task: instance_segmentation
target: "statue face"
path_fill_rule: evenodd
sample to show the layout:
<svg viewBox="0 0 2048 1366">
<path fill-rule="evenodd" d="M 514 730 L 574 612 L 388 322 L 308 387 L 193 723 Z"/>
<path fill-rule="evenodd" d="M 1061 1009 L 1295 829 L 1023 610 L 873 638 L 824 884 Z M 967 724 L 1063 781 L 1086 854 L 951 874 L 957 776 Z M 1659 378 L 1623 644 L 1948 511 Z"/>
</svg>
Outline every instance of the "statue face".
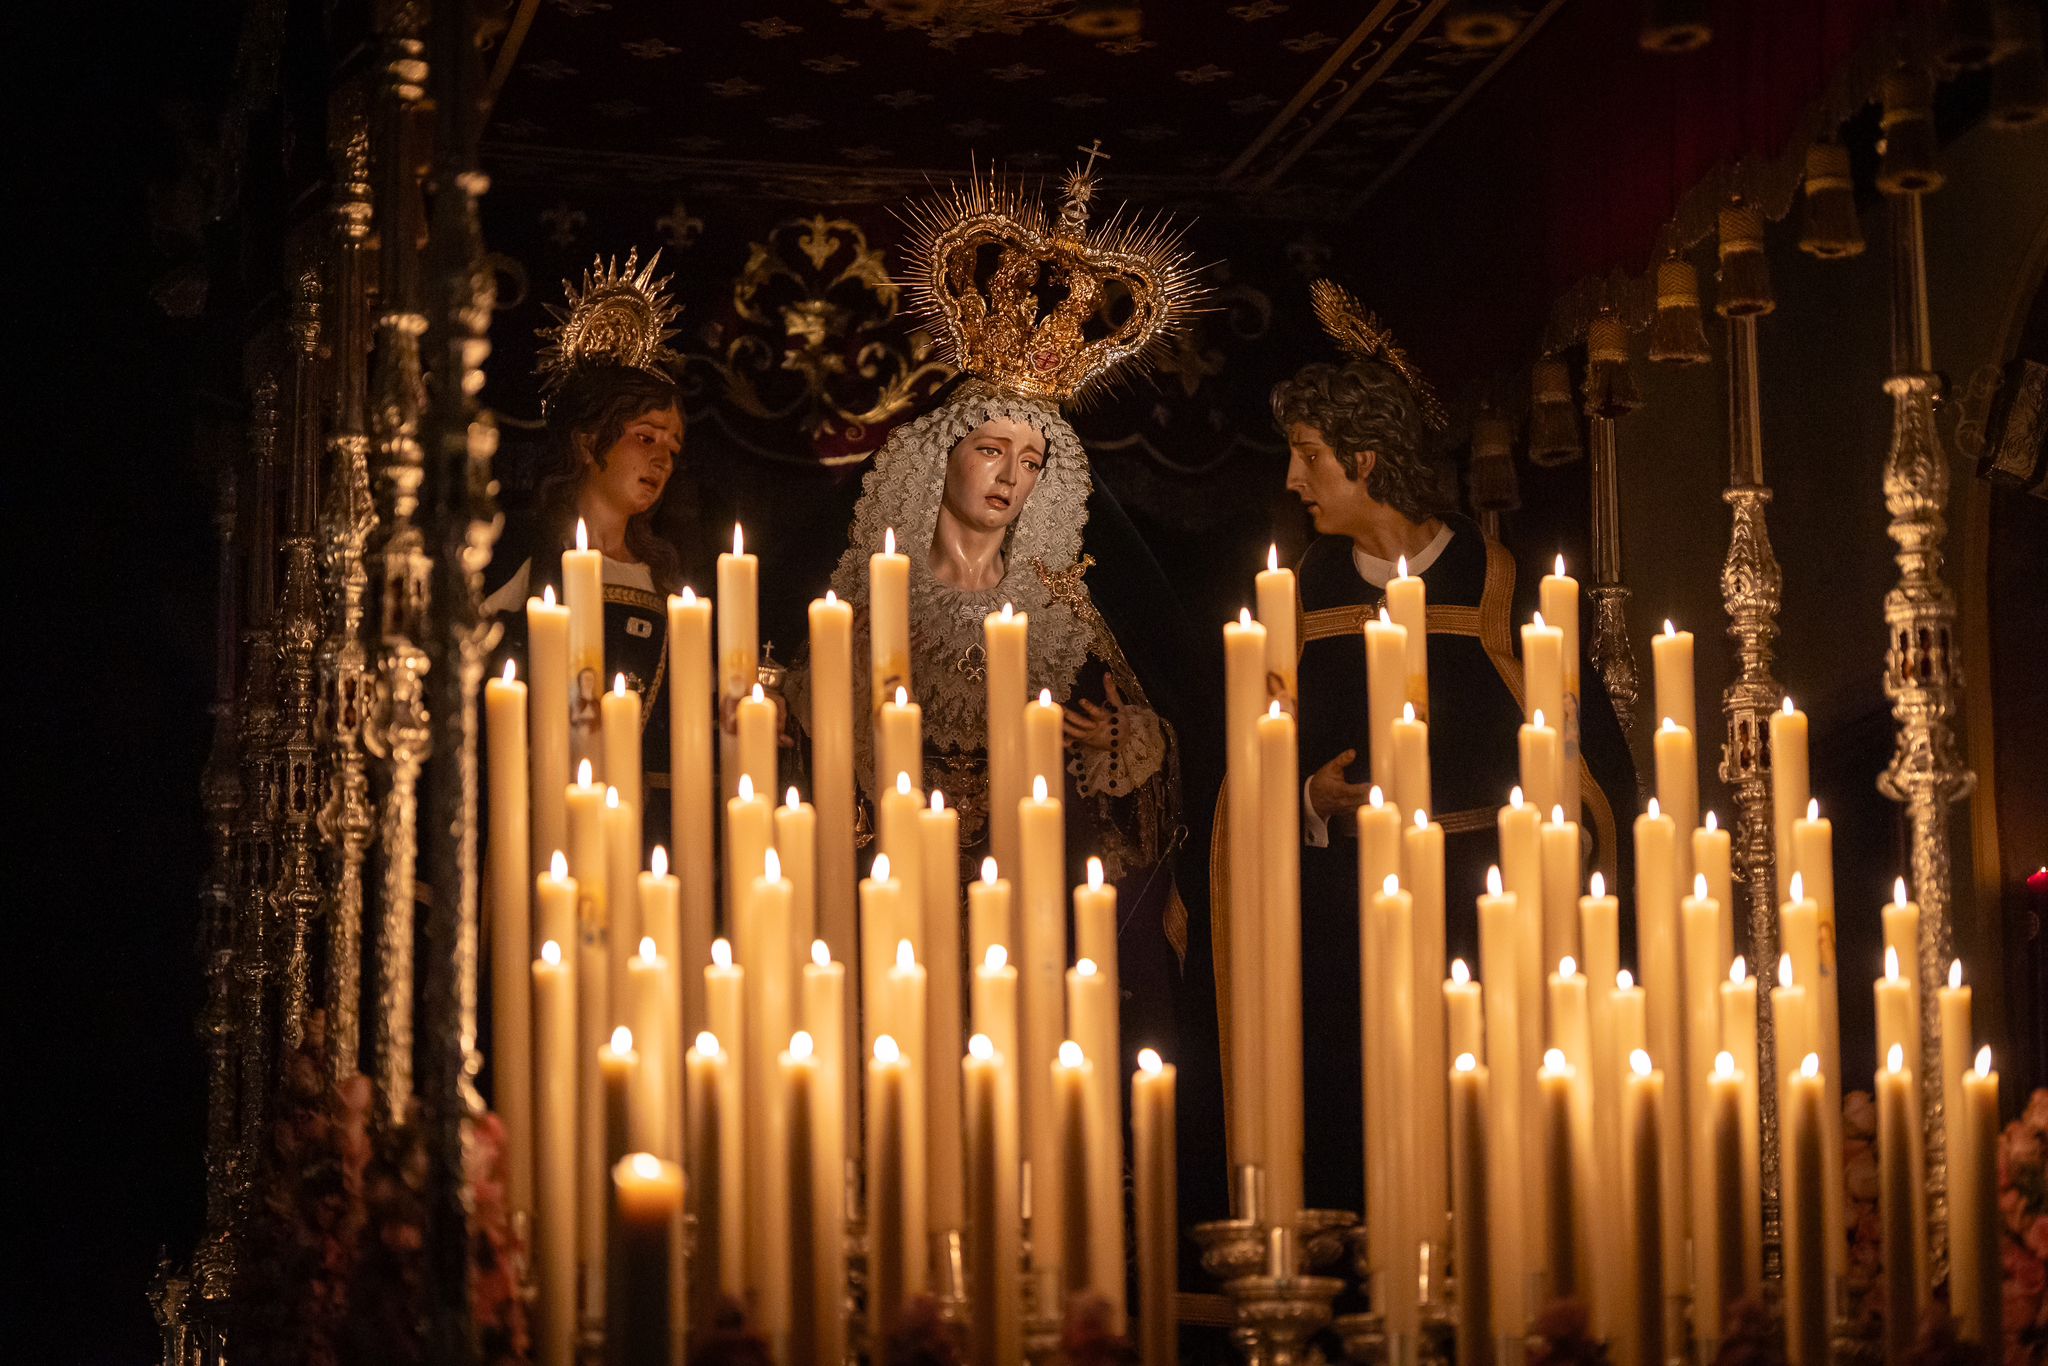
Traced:
<svg viewBox="0 0 2048 1366">
<path fill-rule="evenodd" d="M 1034 426 L 1000 417 L 982 424 L 957 443 L 948 458 L 942 505 L 951 518 L 964 526 L 985 531 L 1000 531 L 1013 524 L 1036 485 L 1046 463 L 1045 439 Z"/>
<path fill-rule="evenodd" d="M 1288 427 L 1289 461 L 1285 487 L 1303 502 L 1318 533 L 1345 535 L 1362 525 L 1372 509 L 1378 506 L 1368 493 L 1365 478 L 1376 456 L 1370 450 L 1357 455 L 1357 476 L 1350 475 L 1320 430 L 1297 421 Z"/>
<path fill-rule="evenodd" d="M 629 420 L 618 440 L 598 459 L 594 459 L 586 474 L 584 491 L 631 518 L 649 510 L 660 500 L 682 448 L 685 421 L 674 404 L 642 414 Z"/>
</svg>

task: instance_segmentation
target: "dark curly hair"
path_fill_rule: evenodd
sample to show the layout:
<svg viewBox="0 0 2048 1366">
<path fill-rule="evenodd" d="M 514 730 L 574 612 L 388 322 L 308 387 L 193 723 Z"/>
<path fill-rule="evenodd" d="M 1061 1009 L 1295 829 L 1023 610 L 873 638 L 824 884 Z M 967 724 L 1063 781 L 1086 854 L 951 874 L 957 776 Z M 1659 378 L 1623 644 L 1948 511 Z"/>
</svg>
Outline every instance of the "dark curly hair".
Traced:
<svg viewBox="0 0 2048 1366">
<path fill-rule="evenodd" d="M 1274 418 L 1283 435 L 1296 422 L 1320 431 L 1349 478 L 1358 479 L 1361 453 L 1371 452 L 1375 457 L 1365 475 L 1367 494 L 1417 523 L 1455 511 L 1460 504 L 1457 468 L 1429 444 L 1416 398 L 1407 383 L 1391 368 L 1371 361 L 1351 360 L 1341 365 L 1315 362 L 1274 387 L 1270 396 Z"/>
<path fill-rule="evenodd" d="M 680 390 L 667 376 L 621 365 L 589 365 L 577 369 L 548 401 L 545 442 L 535 484 L 538 543 L 568 545 L 573 537 L 577 498 L 590 461 L 600 462 L 634 419 L 674 405 L 681 412 Z M 659 591 L 673 591 L 682 579 L 680 553 L 656 527 L 678 483 L 673 477 L 659 502 L 627 522 L 626 545 L 647 566 Z"/>
</svg>

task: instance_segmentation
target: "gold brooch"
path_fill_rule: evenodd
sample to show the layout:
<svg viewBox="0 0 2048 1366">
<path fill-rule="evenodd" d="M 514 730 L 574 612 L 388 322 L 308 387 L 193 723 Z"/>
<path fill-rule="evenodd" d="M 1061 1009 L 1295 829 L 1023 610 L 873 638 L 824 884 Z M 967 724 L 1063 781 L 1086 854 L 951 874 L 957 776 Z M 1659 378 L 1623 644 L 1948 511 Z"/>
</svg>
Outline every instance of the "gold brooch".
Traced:
<svg viewBox="0 0 2048 1366">
<path fill-rule="evenodd" d="M 535 368 L 546 390 L 558 389 L 574 370 L 590 364 L 615 364 L 668 376 L 665 366 L 681 363 L 681 357 L 665 344 L 677 333 L 672 325 L 681 312 L 666 290 L 673 276 L 654 277 L 660 254 L 659 249 L 641 267 L 636 248 L 630 251 L 622 269 L 615 259 L 597 258 L 584 273 L 580 289 L 566 279 L 563 284 L 567 307 L 548 305 L 548 310 L 558 325 L 536 330 L 546 342 Z"/>
<path fill-rule="evenodd" d="M 1120 209 L 1101 227 L 1090 227 L 1089 210 L 1097 185 L 1092 165 L 1101 154 L 1099 143 L 1084 150 L 1089 160 L 1066 175 L 1058 217 L 1051 220 L 1039 195 L 992 174 L 970 174 L 965 185 L 905 210 L 911 267 L 907 281 L 915 306 L 938 331 L 952 363 L 1001 391 L 1066 402 L 1123 364 L 1163 345 L 1182 316 L 1203 294 L 1178 230 L 1162 215 L 1141 219 Z"/>
<path fill-rule="evenodd" d="M 1310 297 L 1319 323 L 1338 347 L 1354 358 L 1382 364 L 1395 371 L 1414 393 L 1424 423 L 1431 431 L 1443 431 L 1449 417 L 1439 396 L 1395 340 L 1391 331 L 1344 286 L 1326 278 L 1313 281 Z"/>
</svg>

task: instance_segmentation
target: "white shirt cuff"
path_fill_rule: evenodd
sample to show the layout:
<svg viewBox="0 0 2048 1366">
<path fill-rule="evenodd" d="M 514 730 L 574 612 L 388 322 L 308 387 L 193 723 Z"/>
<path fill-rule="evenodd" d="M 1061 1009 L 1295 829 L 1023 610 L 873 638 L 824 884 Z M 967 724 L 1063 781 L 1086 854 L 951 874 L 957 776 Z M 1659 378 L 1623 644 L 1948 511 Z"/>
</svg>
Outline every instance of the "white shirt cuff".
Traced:
<svg viewBox="0 0 2048 1366">
<path fill-rule="evenodd" d="M 1327 820 L 1317 813 L 1309 796 L 1311 779 L 1303 785 L 1302 818 L 1305 844 L 1309 847 L 1326 848 L 1329 844 Z"/>
</svg>

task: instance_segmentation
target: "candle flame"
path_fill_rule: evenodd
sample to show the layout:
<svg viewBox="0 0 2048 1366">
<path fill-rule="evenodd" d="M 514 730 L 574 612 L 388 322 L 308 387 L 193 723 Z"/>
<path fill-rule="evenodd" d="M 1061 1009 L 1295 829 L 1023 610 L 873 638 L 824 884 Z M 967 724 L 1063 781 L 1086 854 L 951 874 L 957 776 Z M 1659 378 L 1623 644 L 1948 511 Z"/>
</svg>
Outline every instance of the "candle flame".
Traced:
<svg viewBox="0 0 2048 1366">
<path fill-rule="evenodd" d="M 1565 577 L 1565 562 L 1561 552 L 1555 556 L 1554 565 L 1554 574 L 1558 577 Z"/>
<path fill-rule="evenodd" d="M 650 871 L 652 876 L 657 879 L 667 877 L 669 870 L 669 857 L 664 846 L 657 844 L 652 849 L 650 855 Z"/>
<path fill-rule="evenodd" d="M 1098 974 L 1099 969 L 1093 959 L 1084 957 L 1076 962 L 1074 971 L 1081 977 L 1092 977 Z"/>
<path fill-rule="evenodd" d="M 1704 901 L 1708 899 L 1708 890 L 1707 883 L 1704 873 L 1695 873 L 1693 884 L 1693 896 L 1695 900 Z"/>
<path fill-rule="evenodd" d="M 1153 1048 L 1147 1047 L 1139 1050 L 1136 1058 L 1139 1070 L 1150 1076 L 1156 1076 L 1162 1072 L 1164 1064 L 1160 1054 Z"/>
<path fill-rule="evenodd" d="M 540 951 L 541 960 L 551 966 L 558 966 L 562 963 L 563 957 L 561 946 L 556 940 L 548 939 L 542 945 Z"/>
<path fill-rule="evenodd" d="M 884 1064 L 894 1064 L 899 1062 L 902 1056 L 900 1047 L 892 1035 L 882 1034 L 877 1037 L 873 1046 L 873 1057 L 876 1062 Z"/>
<path fill-rule="evenodd" d="M 626 683 L 623 672 L 615 673 L 615 677 L 612 691 L 615 696 L 624 696 L 626 692 Z M 755 693 L 758 697 L 758 686 Z"/>
<path fill-rule="evenodd" d="M 1626 968 L 1616 971 L 1616 989 L 1623 991 L 1632 990 L 1634 986 L 1634 979 L 1632 973 Z"/>
<path fill-rule="evenodd" d="M 1487 895 L 1497 897 L 1502 895 L 1502 884 L 1500 870 L 1497 865 L 1489 866 L 1486 876 Z"/>
<path fill-rule="evenodd" d="M 1800 1065 L 1800 1071 L 1803 1076 L 1811 1078 L 1819 1075 L 1820 1065 L 1817 1053 L 1809 1052 L 1803 1058 Z"/>
<path fill-rule="evenodd" d="M 900 794 L 908 795 L 911 791 L 911 781 L 907 771 L 899 771 L 896 780 L 895 790 Z"/>
<path fill-rule="evenodd" d="M 1520 809 L 1524 804 L 1524 795 L 1522 787 L 1518 784 L 1511 787 L 1509 798 L 1509 805 L 1513 808 Z"/>
<path fill-rule="evenodd" d="M 1732 984 L 1740 987 L 1746 980 L 1748 971 L 1746 957 L 1738 954 L 1731 963 L 1729 979 Z"/>
<path fill-rule="evenodd" d="M 996 860 L 991 856 L 985 856 L 981 862 L 980 869 L 980 878 L 983 885 L 993 886 L 998 880 L 998 866 Z"/>
<path fill-rule="evenodd" d="M 829 947 L 822 938 L 811 941 L 810 952 L 811 963 L 820 968 L 830 967 L 831 962 Z"/>
<path fill-rule="evenodd" d="M 1383 606 L 1378 609 L 1377 621 L 1383 625 L 1391 624 L 1390 614 L 1387 608 Z"/>
<path fill-rule="evenodd" d="M 593 771 L 591 761 L 587 757 L 579 762 L 577 773 L 577 785 L 583 787 L 589 787 L 593 785 Z"/>
<path fill-rule="evenodd" d="M 894 705 L 901 707 L 908 705 L 908 696 L 906 687 L 898 686 L 894 691 Z"/>
<path fill-rule="evenodd" d="M 721 1047 L 716 1035 L 708 1031 L 700 1031 L 695 1038 L 694 1050 L 702 1057 L 713 1058 L 720 1056 Z"/>
<path fill-rule="evenodd" d="M 679 596 L 682 603 L 687 606 L 696 604 L 697 596 L 693 587 L 685 585 Z"/>
<path fill-rule="evenodd" d="M 1906 885 L 1902 876 L 1895 878 L 1893 890 L 1892 904 L 1899 906 L 1907 905 Z"/>
<path fill-rule="evenodd" d="M 1991 1072 L 1991 1050 L 1988 1044 L 1980 1048 L 1975 1056 L 1975 1072 L 1979 1078 L 1988 1077 Z"/>
<path fill-rule="evenodd" d="M 655 939 L 651 936 L 641 936 L 638 947 L 638 958 L 644 963 L 651 965 L 658 955 L 658 949 Z"/>
<path fill-rule="evenodd" d="M 1780 958 L 1778 976 L 1778 985 L 1782 988 L 1795 986 L 1792 960 L 1789 953 L 1783 953 Z"/>
<path fill-rule="evenodd" d="M 1532 624 L 1541 629 L 1547 625 L 1541 611 L 1537 610 L 1532 615 Z"/>
<path fill-rule="evenodd" d="M 1716 812 L 1710 809 L 1704 815 L 1703 828 L 1711 833 L 1718 830 L 1718 818 Z"/>
<path fill-rule="evenodd" d="M 1648 801 L 1646 810 L 1648 816 L 1654 819 L 1661 815 L 1661 807 L 1658 798 L 1651 796 Z"/>
<path fill-rule="evenodd" d="M 1552 1048 L 1545 1051 L 1542 1066 L 1543 1070 L 1554 1075 L 1568 1070 L 1569 1066 L 1565 1053 L 1560 1049 Z"/>
<path fill-rule="evenodd" d="M 1277 543 L 1269 543 L 1269 550 L 1267 560 L 1267 570 L 1270 572 L 1278 570 Z"/>
<path fill-rule="evenodd" d="M 1050 694 L 1049 689 L 1040 689 L 1036 700 L 1038 705 L 1042 707 L 1051 707 L 1053 704 Z"/>
<path fill-rule="evenodd" d="M 552 585 L 545 585 L 543 590 L 542 599 L 544 605 L 551 608 L 556 605 L 556 595 Z"/>
<path fill-rule="evenodd" d="M 1885 979 L 1889 982 L 1895 982 L 1899 980 L 1899 958 L 1895 947 L 1887 946 L 1885 950 Z"/>
<path fill-rule="evenodd" d="M 1048 800 L 1048 791 L 1046 779 L 1043 774 L 1034 775 L 1033 784 L 1033 801 L 1043 802 Z"/>
<path fill-rule="evenodd" d="M 765 701 L 764 689 L 760 683 L 756 682 L 752 687 L 750 693 L 750 700 L 757 702 Z"/>
<path fill-rule="evenodd" d="M 1679 729 L 1674 719 L 1669 716 L 1664 716 L 1661 721 L 1660 727 L 1660 731 L 1667 732 L 1675 731 Z"/>
<path fill-rule="evenodd" d="M 1427 814 L 1424 810 L 1418 807 L 1414 813 L 1414 825 L 1417 830 L 1427 830 L 1430 824 Z"/>
<path fill-rule="evenodd" d="M 1948 981 L 1950 989 L 1960 989 L 1962 982 L 1962 970 L 1959 958 L 1952 960 L 1948 975 Z"/>
<path fill-rule="evenodd" d="M 1556 825 L 1564 825 L 1565 819 L 1561 804 L 1553 804 L 1551 811 L 1550 823 Z"/>
<path fill-rule="evenodd" d="M 1886 1060 L 1886 1068 L 1889 1073 L 1897 1074 L 1903 1070 L 1903 1049 L 1901 1045 L 1894 1043 L 1888 1050 Z"/>
<path fill-rule="evenodd" d="M 551 857 L 549 871 L 551 878 L 557 881 L 567 880 L 568 874 L 568 866 L 564 852 L 558 849 L 554 851 Z"/>
<path fill-rule="evenodd" d="M 898 943 L 896 951 L 895 964 L 898 970 L 909 970 L 916 967 L 915 952 L 911 941 L 907 938 L 901 938 Z"/>
<path fill-rule="evenodd" d="M 1569 980 L 1576 976 L 1577 966 L 1575 958 L 1570 955 L 1564 955 L 1559 961 L 1558 976 L 1564 980 Z"/>
<path fill-rule="evenodd" d="M 610 1049 L 616 1055 L 623 1055 L 633 1050 L 633 1036 L 629 1027 L 621 1025 L 614 1028 L 610 1037 Z"/>
<path fill-rule="evenodd" d="M 577 521 L 575 534 L 576 548 L 579 552 L 588 551 L 588 532 L 585 520 L 579 516 Z"/>
<path fill-rule="evenodd" d="M 615 810 L 621 808 L 621 800 L 616 786 L 607 786 L 605 796 L 605 804 L 608 809 Z"/>
<path fill-rule="evenodd" d="M 896 551 L 896 538 L 893 526 L 885 528 L 885 533 L 882 553 L 893 555 Z"/>
<path fill-rule="evenodd" d="M 1466 1052 L 1458 1055 L 1454 1063 L 1455 1070 L 1468 1073 L 1476 1070 L 1477 1063 L 1473 1053 Z"/>
<path fill-rule="evenodd" d="M 755 796 L 754 785 L 750 774 L 742 773 L 739 777 L 736 789 L 738 799 L 744 801 L 752 801 Z"/>
<path fill-rule="evenodd" d="M 891 866 L 888 854 L 878 854 L 871 867 L 870 880 L 877 882 L 889 881 L 891 870 Z"/>
<path fill-rule="evenodd" d="M 1663 622 L 1663 630 L 1662 634 L 1667 638 L 1675 636 L 1676 632 L 1672 619 L 1666 618 Z"/>
<path fill-rule="evenodd" d="M 1819 816 L 1817 798 L 1809 798 L 1806 808 L 1806 819 L 1810 821 L 1818 820 Z"/>
<path fill-rule="evenodd" d="M 788 1051 L 792 1059 L 801 1060 L 809 1059 L 813 1056 L 815 1045 L 811 1034 L 804 1030 L 797 1030 L 792 1034 Z"/>
<path fill-rule="evenodd" d="M 798 789 L 794 784 L 786 788 L 784 805 L 786 809 L 794 810 L 801 805 L 800 795 Z"/>
<path fill-rule="evenodd" d="M 1638 1049 L 1630 1051 L 1630 1068 L 1635 1075 L 1646 1077 L 1650 1075 L 1653 1069 L 1650 1056 L 1645 1050 Z"/>
<path fill-rule="evenodd" d="M 1014 617 L 1015 613 L 1013 605 L 1010 601 L 1005 601 L 1002 605 L 1000 615 L 1002 619 L 1006 621 L 1010 620 Z"/>
<path fill-rule="evenodd" d="M 1795 709 L 1793 700 L 1788 693 L 1783 698 L 1782 710 L 1784 714 L 1789 715 L 1795 714 Z"/>
<path fill-rule="evenodd" d="M 778 852 L 772 847 L 764 851 L 764 863 L 763 880 L 770 882 L 776 882 L 782 879 L 781 861 Z"/>
<path fill-rule="evenodd" d="M 720 969 L 730 969 L 733 965 L 733 953 L 730 941 L 723 937 L 714 938 L 711 947 L 711 956 L 714 966 Z"/>
<path fill-rule="evenodd" d="M 1100 889 L 1104 882 L 1104 873 L 1103 864 L 1098 856 L 1090 856 L 1086 862 L 1086 874 L 1088 887 L 1092 890 Z"/>
<path fill-rule="evenodd" d="M 968 1045 L 969 1055 L 979 1061 L 985 1062 L 993 1060 L 996 1055 L 996 1051 L 990 1037 L 983 1033 L 976 1033 L 970 1039 Z"/>
<path fill-rule="evenodd" d="M 945 801 L 942 791 L 936 788 L 931 792 L 930 805 L 930 810 L 935 813 L 941 813 L 945 811 Z"/>
<path fill-rule="evenodd" d="M 1606 894 L 1606 887 L 1604 874 L 1596 870 L 1591 875 L 1589 881 L 1589 894 L 1596 899 L 1604 898 Z"/>
<path fill-rule="evenodd" d="M 632 1175 L 643 1181 L 651 1181 L 660 1178 L 663 1163 L 661 1159 L 653 1154 L 645 1152 L 636 1152 L 630 1156 L 630 1164 Z"/>
<path fill-rule="evenodd" d="M 733 547 L 732 554 L 737 557 L 744 554 L 744 544 L 742 527 L 737 521 L 734 526 Z"/>
<path fill-rule="evenodd" d="M 1385 804 L 1384 793 L 1379 785 L 1374 784 L 1369 788 L 1368 799 L 1369 805 L 1375 809 L 1383 808 Z"/>
<path fill-rule="evenodd" d="M 1084 1054 L 1079 1044 L 1071 1039 L 1061 1042 L 1058 1051 L 1058 1062 L 1063 1068 L 1074 1069 L 1081 1067 L 1084 1061 Z"/>
<path fill-rule="evenodd" d="M 508 657 L 506 661 L 502 677 L 502 681 L 507 684 L 514 683 L 516 676 L 516 660 Z"/>
<path fill-rule="evenodd" d="M 825 592 L 824 597 L 824 602 L 828 605 L 835 605 L 838 601 L 836 593 L 832 588 L 828 587 Z"/>
<path fill-rule="evenodd" d="M 1732 1053 L 1724 1050 L 1717 1053 L 1715 1061 L 1715 1073 L 1717 1077 L 1727 1078 L 1735 1076 L 1735 1061 Z"/>
<path fill-rule="evenodd" d="M 1412 702 L 1404 702 L 1402 721 L 1412 723 L 1416 720 L 1415 710 Z"/>
<path fill-rule="evenodd" d="M 1250 611 L 1248 607 L 1241 607 L 1238 622 L 1239 627 L 1249 627 L 1252 623 L 1252 619 Z"/>
<path fill-rule="evenodd" d="M 1383 881 L 1382 894 L 1388 896 L 1396 894 L 1400 890 L 1399 877 L 1394 874 L 1388 874 Z"/>
<path fill-rule="evenodd" d="M 1463 958 L 1457 958 L 1452 961 L 1450 972 L 1451 980 L 1454 984 L 1462 987 L 1470 983 L 1470 969 Z"/>
<path fill-rule="evenodd" d="M 1796 871 L 1792 876 L 1790 883 L 1790 900 L 1795 903 L 1805 900 L 1803 875 Z"/>
<path fill-rule="evenodd" d="M 991 972 L 1000 972 L 1008 966 L 1008 950 L 1003 944 L 991 944 L 986 951 L 983 964 L 984 970 Z"/>
</svg>

